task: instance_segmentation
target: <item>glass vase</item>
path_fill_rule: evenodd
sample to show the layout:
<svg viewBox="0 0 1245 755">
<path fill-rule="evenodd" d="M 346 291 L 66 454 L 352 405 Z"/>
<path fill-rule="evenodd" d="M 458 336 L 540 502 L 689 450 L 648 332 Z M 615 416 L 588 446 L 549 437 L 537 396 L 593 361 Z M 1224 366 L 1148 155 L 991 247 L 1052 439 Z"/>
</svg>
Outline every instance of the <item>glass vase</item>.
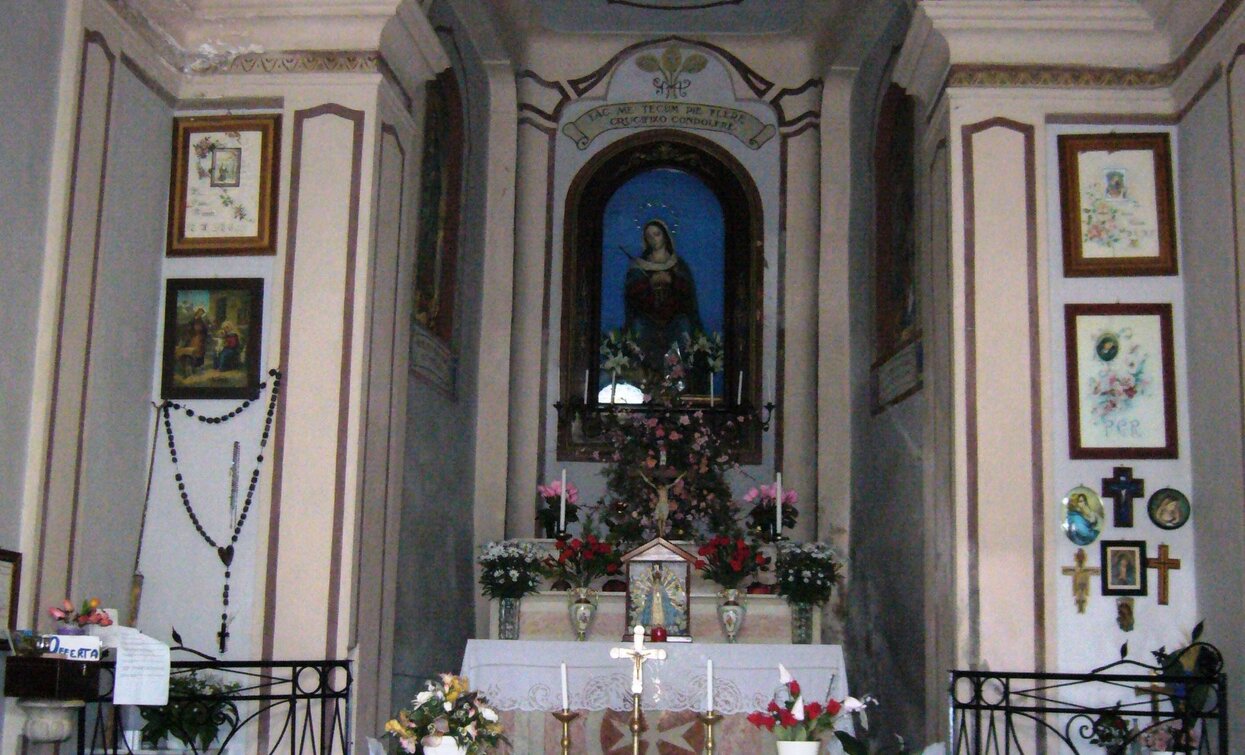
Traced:
<svg viewBox="0 0 1245 755">
<path fill-rule="evenodd" d="M 520 636 L 520 599 L 512 597 L 501 597 L 499 601 L 499 628 L 498 637 L 502 640 L 518 640 Z"/>
<path fill-rule="evenodd" d="M 791 619 L 792 644 L 813 644 L 813 620 L 814 604 L 805 602 L 790 602 Z"/>
</svg>

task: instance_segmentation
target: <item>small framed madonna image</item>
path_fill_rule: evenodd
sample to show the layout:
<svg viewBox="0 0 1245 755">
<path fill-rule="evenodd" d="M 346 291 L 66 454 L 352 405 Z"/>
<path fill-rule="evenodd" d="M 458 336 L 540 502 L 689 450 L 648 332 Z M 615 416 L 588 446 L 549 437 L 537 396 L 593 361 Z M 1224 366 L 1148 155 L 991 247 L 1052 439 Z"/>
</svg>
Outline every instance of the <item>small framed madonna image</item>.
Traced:
<svg viewBox="0 0 1245 755">
<path fill-rule="evenodd" d="M 1066 134 L 1058 137 L 1064 272 L 1067 277 L 1146 275 L 1176 275 L 1177 267 L 1170 140 L 1166 132 L 1128 133 Z"/>
<path fill-rule="evenodd" d="M 1177 459 L 1178 449 L 1171 304 L 1159 303 L 1131 304 L 1065 304 L 1066 351 L 1070 457 L 1074 459 Z"/>
<path fill-rule="evenodd" d="M 1101 542 L 1101 556 L 1102 594 L 1110 596 L 1145 596 L 1147 591 L 1146 542 L 1142 541 L 1125 540 L 1109 541 Z"/>
<path fill-rule="evenodd" d="M 170 191 L 168 256 L 264 254 L 275 254 L 275 245 L 280 119 L 278 115 L 220 116 L 175 118 L 172 175 Z"/>
<path fill-rule="evenodd" d="M 259 393 L 259 368 L 262 327 L 263 279 L 208 278 L 204 279 L 169 279 L 166 283 L 164 338 L 161 397 L 167 399 L 254 399 Z"/>
</svg>

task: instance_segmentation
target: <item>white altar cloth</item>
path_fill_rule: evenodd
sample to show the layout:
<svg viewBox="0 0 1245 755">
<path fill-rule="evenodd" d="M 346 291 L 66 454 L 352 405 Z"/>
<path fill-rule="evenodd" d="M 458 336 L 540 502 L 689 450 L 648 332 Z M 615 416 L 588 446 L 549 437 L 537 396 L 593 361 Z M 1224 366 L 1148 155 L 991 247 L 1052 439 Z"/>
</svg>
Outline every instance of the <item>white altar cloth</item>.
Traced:
<svg viewBox="0 0 1245 755">
<path fill-rule="evenodd" d="M 778 663 L 783 664 L 800 683 L 805 700 L 824 702 L 828 695 L 840 700 L 849 693 L 842 650 L 838 645 L 795 645 L 684 643 L 649 644 L 645 647 L 661 647 L 668 653 L 665 661 L 650 660 L 644 664 L 644 709 L 670 711 L 704 711 L 706 699 L 707 660 L 713 659 L 715 708 L 723 716 L 765 709 L 779 684 Z M 631 662 L 610 659 L 609 648 L 629 645 L 623 642 L 526 641 L 469 640 L 461 669 L 473 688 L 481 692 L 499 710 L 552 711 L 561 709 L 560 663 L 567 664 L 570 707 L 575 710 L 630 710 Z"/>
</svg>

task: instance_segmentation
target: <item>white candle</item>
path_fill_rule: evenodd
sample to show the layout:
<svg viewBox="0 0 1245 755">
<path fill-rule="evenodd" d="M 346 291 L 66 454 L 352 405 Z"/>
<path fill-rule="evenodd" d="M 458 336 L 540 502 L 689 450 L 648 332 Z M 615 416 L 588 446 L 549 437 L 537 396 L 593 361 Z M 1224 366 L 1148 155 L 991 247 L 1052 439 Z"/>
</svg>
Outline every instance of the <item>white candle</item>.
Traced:
<svg viewBox="0 0 1245 755">
<path fill-rule="evenodd" d="M 776 495 L 776 537 L 781 535 L 783 523 L 782 520 L 782 499 L 783 495 L 782 482 L 782 476 L 780 471 L 776 475 L 775 497 Z"/>
<path fill-rule="evenodd" d="M 710 375 L 710 406 L 713 407 L 715 399 L 715 380 L 713 375 Z"/>
<path fill-rule="evenodd" d="M 563 467 L 561 474 L 560 500 L 559 515 L 559 532 L 564 532 L 566 528 L 566 516 L 567 486 L 566 471 Z"/>
<path fill-rule="evenodd" d="M 714 709 L 714 684 L 713 663 L 712 659 L 707 659 L 707 689 L 706 712 L 711 713 Z"/>
<path fill-rule="evenodd" d="M 616 371 L 611 371 L 611 382 L 610 403 L 612 404 L 616 403 Z"/>
<path fill-rule="evenodd" d="M 589 397 L 589 370 L 585 370 L 584 393 L 584 404 L 587 405 Z"/>
<path fill-rule="evenodd" d="M 738 372 L 737 390 L 737 394 L 736 405 L 742 405 L 742 380 L 743 372 L 742 370 Z"/>
<path fill-rule="evenodd" d="M 567 668 L 565 663 L 563 662 L 560 669 L 561 677 L 561 684 L 562 706 L 563 710 L 569 710 L 568 684 L 567 673 Z"/>
</svg>

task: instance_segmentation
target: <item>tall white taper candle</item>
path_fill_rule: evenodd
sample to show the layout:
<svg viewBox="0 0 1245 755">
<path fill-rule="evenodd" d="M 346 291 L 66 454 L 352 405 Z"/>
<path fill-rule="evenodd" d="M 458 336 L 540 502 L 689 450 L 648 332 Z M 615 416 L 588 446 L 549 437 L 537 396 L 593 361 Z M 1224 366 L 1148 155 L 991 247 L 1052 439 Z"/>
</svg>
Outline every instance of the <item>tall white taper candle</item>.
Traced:
<svg viewBox="0 0 1245 755">
<path fill-rule="evenodd" d="M 782 500 L 783 496 L 782 477 L 781 471 L 776 474 L 775 498 L 776 496 L 776 536 L 781 535 L 783 525 L 782 514 Z"/>
<path fill-rule="evenodd" d="M 589 370 L 585 370 L 584 394 L 583 399 L 585 405 L 589 404 L 588 403 L 589 393 Z"/>
<path fill-rule="evenodd" d="M 736 405 L 742 405 L 742 380 L 743 372 L 742 370 L 738 372 L 737 388 L 737 392 Z"/>
<path fill-rule="evenodd" d="M 706 713 L 713 712 L 714 708 L 714 682 L 713 663 L 712 659 L 707 659 L 707 688 Z"/>
<path fill-rule="evenodd" d="M 560 500 L 559 513 L 559 533 L 565 531 L 566 527 L 566 513 L 567 491 L 567 481 L 565 467 L 561 472 Z"/>
<path fill-rule="evenodd" d="M 560 667 L 561 681 L 562 709 L 565 710 L 569 710 L 568 682 L 566 662 L 562 662 Z"/>
</svg>

